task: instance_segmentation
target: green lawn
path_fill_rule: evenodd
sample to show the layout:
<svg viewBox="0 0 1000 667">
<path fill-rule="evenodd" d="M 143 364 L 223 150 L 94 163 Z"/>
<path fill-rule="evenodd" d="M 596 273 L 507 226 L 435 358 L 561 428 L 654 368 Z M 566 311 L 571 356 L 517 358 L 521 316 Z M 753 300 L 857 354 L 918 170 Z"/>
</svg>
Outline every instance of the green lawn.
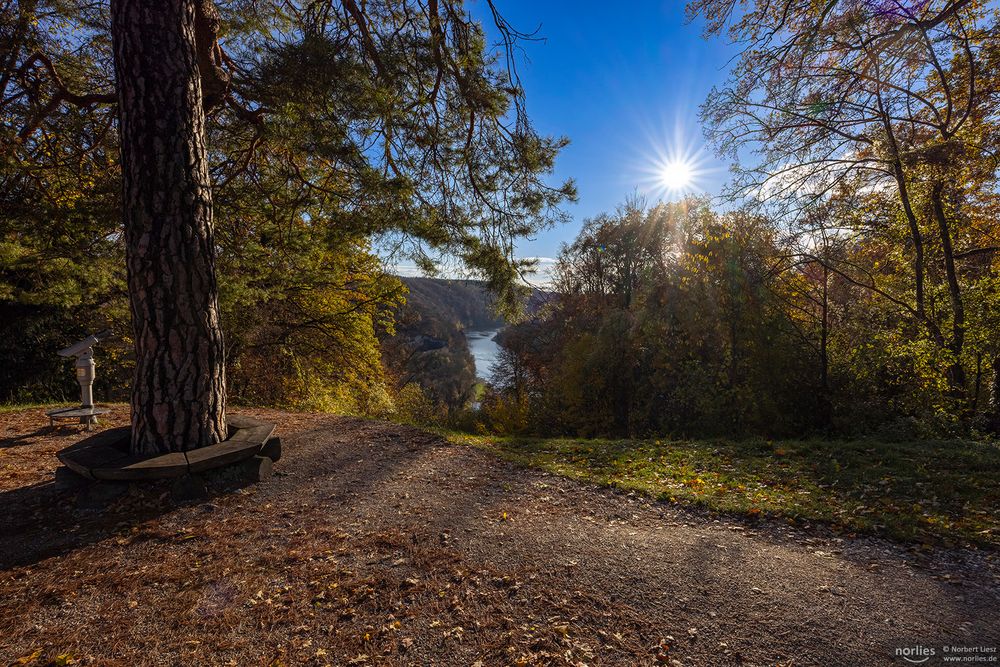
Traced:
<svg viewBox="0 0 1000 667">
<path fill-rule="evenodd" d="M 715 511 L 752 517 L 764 515 L 785 518 L 793 522 L 822 522 L 849 533 L 870 532 L 919 543 L 1000 545 L 1000 446 L 962 441 L 932 441 L 897 443 L 854 441 L 613 440 L 476 436 L 448 432 L 451 441 L 484 449 L 514 463 L 541 468 L 567 477 L 622 489 L 640 491 L 662 500 L 703 506 Z"/>
<path fill-rule="evenodd" d="M 7 413 L 20 412 L 35 409 L 46 408 L 52 408 L 69 405 L 73 405 L 74 401 L 71 399 L 64 402 L 30 403 L 11 404 L 7 403 L 0 403 L 0 414 Z M 76 403 L 80 402 L 77 399 Z"/>
</svg>

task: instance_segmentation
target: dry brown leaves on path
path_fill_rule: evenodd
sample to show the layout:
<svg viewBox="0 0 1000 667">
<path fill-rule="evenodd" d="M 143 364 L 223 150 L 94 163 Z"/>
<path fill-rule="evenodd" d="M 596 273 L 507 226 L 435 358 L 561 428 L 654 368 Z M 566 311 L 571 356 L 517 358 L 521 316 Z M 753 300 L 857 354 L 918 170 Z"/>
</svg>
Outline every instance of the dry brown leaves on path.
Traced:
<svg viewBox="0 0 1000 667">
<path fill-rule="evenodd" d="M 536 471 L 520 469 L 414 428 L 359 419 L 247 409 L 247 413 L 278 422 L 285 452 L 271 481 L 176 507 L 163 487 L 135 489 L 96 502 L 91 494 L 55 489 L 55 451 L 83 436 L 76 428 L 49 430 L 40 409 L 22 415 L 0 414 L 0 616 L 0 664 L 161 665 L 776 665 L 895 665 L 887 652 L 900 641 L 1000 645 L 1000 591 L 993 552 L 936 552 L 917 563 L 903 547 L 872 539 L 842 540 L 774 526 L 757 527 L 593 488 Z M 118 409 L 106 425 L 121 424 L 124 409 Z"/>
</svg>

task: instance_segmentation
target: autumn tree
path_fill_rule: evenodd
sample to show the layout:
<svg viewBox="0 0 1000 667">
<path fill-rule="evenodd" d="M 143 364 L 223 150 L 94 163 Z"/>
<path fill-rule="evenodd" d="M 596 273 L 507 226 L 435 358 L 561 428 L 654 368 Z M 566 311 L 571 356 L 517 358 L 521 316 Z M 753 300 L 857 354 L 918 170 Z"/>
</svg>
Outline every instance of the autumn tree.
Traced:
<svg viewBox="0 0 1000 667">
<path fill-rule="evenodd" d="M 488 4 L 503 42 L 496 50 L 459 2 L 212 3 L 206 0 L 180 0 L 152 5 L 126 0 L 104 3 L 7 2 L 0 27 L 4 32 L 0 104 L 4 115 L 5 176 L 33 186 L 65 134 L 76 161 L 88 168 L 120 146 L 124 201 L 126 253 L 137 359 L 133 398 L 133 448 L 137 451 L 177 450 L 209 444 L 225 436 L 225 379 L 216 286 L 214 211 L 221 208 L 235 226 L 254 224 L 256 206 L 290 226 L 312 229 L 315 238 L 335 246 L 351 239 L 395 237 L 407 253 L 426 263 L 431 252 L 457 255 L 510 302 L 522 264 L 513 257 L 513 240 L 561 218 L 556 205 L 573 194 L 571 183 L 553 187 L 543 181 L 563 141 L 540 137 L 531 127 L 511 57 L 521 35 Z M 107 130 L 117 116 L 121 146 Z"/>
<path fill-rule="evenodd" d="M 884 272 L 847 262 L 827 261 L 827 269 L 876 295 L 915 325 L 935 349 L 931 362 L 941 369 L 950 396 L 967 409 L 970 403 L 969 369 L 973 358 L 987 350 L 969 350 L 970 304 L 982 263 L 996 263 L 996 227 L 983 205 L 996 195 L 997 139 L 997 10 L 983 3 L 961 0 L 867 2 L 786 0 L 778 1 L 696 0 L 688 4 L 689 14 L 706 18 L 708 35 L 726 34 L 744 48 L 726 85 L 714 91 L 702 110 L 715 142 L 725 154 L 749 153 L 732 194 L 752 198 L 782 214 L 792 229 L 816 207 L 839 197 L 854 215 L 841 221 L 843 231 L 876 244 L 897 242 L 908 276 L 903 286 L 884 281 Z"/>
<path fill-rule="evenodd" d="M 819 378 L 812 352 L 790 325 L 792 293 L 772 269 L 788 252 L 778 244 L 778 228 L 769 220 L 751 211 L 714 212 L 706 199 L 688 198 L 679 202 L 645 207 L 634 202 L 587 221 L 575 242 L 564 247 L 556 268 L 556 290 L 547 306 L 531 320 L 506 330 L 500 340 L 506 354 L 495 379 L 497 394 L 484 407 L 488 421 L 504 429 L 520 422 L 512 418 L 527 412 L 529 427 L 545 433 L 630 436 L 672 433 L 698 434 L 787 433 L 822 428 L 815 405 Z"/>
</svg>

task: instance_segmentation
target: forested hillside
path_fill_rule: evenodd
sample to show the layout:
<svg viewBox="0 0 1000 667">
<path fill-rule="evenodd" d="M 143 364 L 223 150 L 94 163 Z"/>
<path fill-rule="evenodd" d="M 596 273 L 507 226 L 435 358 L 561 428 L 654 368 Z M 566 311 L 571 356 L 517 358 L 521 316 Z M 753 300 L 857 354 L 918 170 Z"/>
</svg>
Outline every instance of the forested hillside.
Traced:
<svg viewBox="0 0 1000 667">
<path fill-rule="evenodd" d="M 382 335 L 383 358 L 397 398 L 396 413 L 404 419 L 426 423 L 438 423 L 451 420 L 473 399 L 476 382 L 476 369 L 464 334 L 464 330 L 496 328 L 503 325 L 504 320 L 493 308 L 493 299 L 482 282 L 473 281 L 407 277 L 401 279 L 408 290 L 405 302 L 395 312 L 394 335 Z"/>
<path fill-rule="evenodd" d="M 978 436 L 1000 431 L 1000 235 L 997 231 L 1000 73 L 996 8 L 920 3 L 931 22 L 850 2 L 819 18 L 806 2 L 786 18 L 761 2 L 738 24 L 730 24 L 731 2 L 704 0 L 690 5 L 712 35 L 731 29 L 745 49 L 702 109 L 702 119 L 716 150 L 732 159 L 735 177 L 721 207 L 697 198 L 647 206 L 634 203 L 591 219 L 559 257 L 553 299 L 506 336 L 500 379 L 480 421 L 485 428 L 593 435 L 871 433 L 917 436 L 952 434 Z M 332 49 L 355 38 L 347 16 L 314 25 L 308 12 L 290 21 L 290 40 L 258 51 L 254 23 L 243 23 L 237 6 L 224 6 L 220 18 L 242 75 L 233 95 L 207 117 L 219 323 L 225 334 L 225 367 L 231 402 L 370 414 L 404 414 L 415 401 L 417 418 L 453 417 L 469 403 L 473 379 L 461 328 L 496 326 L 483 286 L 508 304 L 519 291 L 515 240 L 567 217 L 558 205 L 574 195 L 573 183 L 546 184 L 562 140 L 538 135 L 525 120 L 518 85 L 502 85 L 479 37 L 450 45 L 469 60 L 469 72 L 437 71 L 447 59 L 423 63 L 437 76 L 415 78 L 403 33 L 386 30 L 386 60 L 369 72 L 355 66 L 373 54 Z M 0 27 L 10 37 L 0 172 L 0 402 L 59 400 L 76 396 L 72 368 L 54 353 L 88 332 L 110 327 L 117 337 L 97 350 L 97 398 L 124 399 L 134 369 L 121 183 L 123 176 L 106 7 L 48 4 L 36 18 L 28 8 Z M 373 246 L 382 234 L 402 234 L 463 261 L 484 283 L 394 278 Z M 421 85 L 446 78 L 448 123 L 428 125 Z M 437 23 L 420 13 L 396 16 L 427 48 L 441 46 Z M 450 162 L 431 160 L 436 170 L 468 181 L 426 179 L 423 166 L 446 145 Z M 481 34 L 454 14 L 459 35 Z M 72 90 L 102 91 L 85 105 Z M 764 36 L 780 32 L 790 40 L 784 49 Z M 370 150 L 370 136 L 400 146 Z M 474 95 L 466 83 L 473 72 L 484 87 Z M 338 76 L 305 78 L 303 70 L 337 72 Z M 518 122 L 512 135 L 504 124 L 511 113 Z M 67 42 L 66 25 L 79 28 Z"/>
<path fill-rule="evenodd" d="M 495 311 L 493 297 L 488 293 L 485 285 L 479 281 L 440 279 L 417 277 L 400 278 L 408 291 L 404 310 L 420 314 L 421 319 L 426 322 L 436 321 L 448 323 L 470 329 L 487 329 L 502 326 L 504 319 Z M 423 333 L 431 333 L 430 329 Z"/>
<path fill-rule="evenodd" d="M 996 663 L 1000 646 L 1000 0 L 699 0 L 594 4 L 495 0 L 0 0 L 0 573 L 0 665 L 512 666 L 663 665 L 678 667 Z M 402 277 L 402 267 L 469 280 Z"/>
</svg>

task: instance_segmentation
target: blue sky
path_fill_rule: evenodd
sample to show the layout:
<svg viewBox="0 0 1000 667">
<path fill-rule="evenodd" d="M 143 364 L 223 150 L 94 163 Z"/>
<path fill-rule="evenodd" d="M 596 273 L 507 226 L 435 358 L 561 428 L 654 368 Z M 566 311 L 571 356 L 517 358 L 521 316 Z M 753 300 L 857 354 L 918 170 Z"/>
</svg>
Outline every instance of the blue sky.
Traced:
<svg viewBox="0 0 1000 667">
<path fill-rule="evenodd" d="M 562 244 L 574 240 L 584 220 L 604 211 L 611 212 L 635 191 L 652 204 L 659 199 L 677 199 L 682 193 L 665 191 L 657 174 L 658 166 L 677 154 L 684 155 L 699 168 L 692 191 L 716 196 L 729 176 L 728 165 L 715 158 L 712 147 L 706 144 L 698 117 L 699 108 L 713 86 L 723 84 L 736 49 L 721 39 L 703 39 L 701 22 L 687 23 L 682 0 L 621 0 L 611 3 L 588 0 L 494 0 L 497 7 L 511 24 L 523 32 L 537 31 L 542 41 L 524 42 L 517 67 L 526 93 L 528 114 L 541 134 L 569 137 L 571 144 L 559 155 L 553 182 L 573 178 L 577 183 L 578 203 L 564 205 L 572 221 L 518 243 L 518 256 L 543 258 L 535 283 L 547 283 L 547 271 Z M 470 0 L 469 8 L 491 36 L 497 34 L 485 0 Z M 403 275 L 420 275 L 415 265 L 395 263 L 393 269 Z M 457 275 L 454 267 L 444 266 L 442 276 Z"/>
<path fill-rule="evenodd" d="M 603 211 L 611 211 L 635 190 L 651 201 L 670 197 L 657 180 L 655 164 L 677 151 L 695 157 L 702 171 L 696 182 L 698 191 L 717 194 L 728 177 L 728 165 L 718 161 L 703 138 L 697 110 L 713 86 L 723 83 L 734 49 L 720 39 L 704 40 L 700 23 L 686 23 L 683 1 L 651 0 L 620 1 L 616 3 L 561 0 L 495 0 L 499 9 L 514 26 L 527 33 L 537 28 L 545 41 L 524 44 L 526 59 L 519 61 L 519 70 L 526 92 L 529 115 L 541 133 L 567 136 L 571 142 L 558 159 L 556 179 L 575 178 L 579 195 L 579 203 L 567 205 L 573 223 L 552 229 L 519 246 L 520 256 L 556 257 L 561 244 L 574 239 L 584 219 Z M 472 7 L 474 14 L 486 10 L 485 0 L 474 0 Z M 483 17 L 488 32 L 493 25 Z"/>
</svg>

